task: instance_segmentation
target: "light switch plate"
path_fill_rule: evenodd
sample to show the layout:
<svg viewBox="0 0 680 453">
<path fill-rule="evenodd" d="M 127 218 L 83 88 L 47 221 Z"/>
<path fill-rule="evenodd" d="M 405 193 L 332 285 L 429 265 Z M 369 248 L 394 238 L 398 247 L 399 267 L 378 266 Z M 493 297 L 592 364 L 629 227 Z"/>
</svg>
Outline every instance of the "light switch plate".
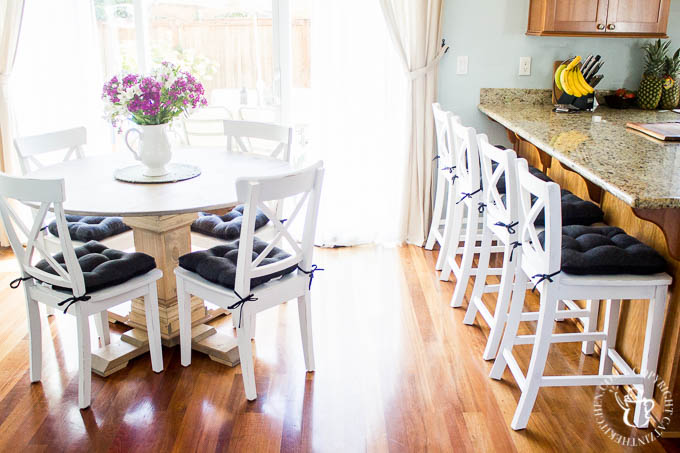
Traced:
<svg viewBox="0 0 680 453">
<path fill-rule="evenodd" d="M 458 56 L 457 59 L 457 69 L 456 73 L 459 75 L 466 75 L 468 72 L 468 56 Z"/>
<path fill-rule="evenodd" d="M 531 74 L 531 57 L 520 57 L 519 70 L 518 74 L 521 76 L 530 76 Z"/>
</svg>

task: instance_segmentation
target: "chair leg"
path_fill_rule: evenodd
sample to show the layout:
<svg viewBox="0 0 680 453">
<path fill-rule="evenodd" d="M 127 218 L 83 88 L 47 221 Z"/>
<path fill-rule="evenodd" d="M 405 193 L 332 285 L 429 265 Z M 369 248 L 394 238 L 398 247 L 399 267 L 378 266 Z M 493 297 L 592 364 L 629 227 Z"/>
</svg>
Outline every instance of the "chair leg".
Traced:
<svg viewBox="0 0 680 453">
<path fill-rule="evenodd" d="M 488 272 L 490 255 L 490 251 L 492 239 L 492 231 L 484 224 L 482 239 L 480 256 L 479 258 L 476 277 L 472 293 L 463 322 L 467 325 L 473 325 L 478 310 L 477 305 L 477 299 L 481 300 L 486 282 Z"/>
<path fill-rule="evenodd" d="M 600 300 L 588 300 L 586 303 L 586 308 L 589 313 L 587 317 L 583 318 L 584 329 L 584 333 L 591 333 L 597 331 L 597 324 L 599 312 Z M 586 355 L 592 355 L 594 352 L 595 341 L 584 341 L 582 345 L 582 353 Z"/>
<path fill-rule="evenodd" d="M 490 329 L 489 335 L 483 356 L 483 360 L 491 360 L 495 358 L 502 338 L 503 333 L 508 317 L 508 311 L 513 288 L 513 279 L 516 272 L 516 265 L 520 251 L 515 251 L 514 256 L 512 253 L 512 245 L 507 243 L 504 252 L 502 273 L 501 278 L 494 316 L 494 322 Z M 510 261 L 510 255 L 514 258 Z"/>
<path fill-rule="evenodd" d="M 251 321 L 250 316 L 243 316 L 241 327 L 237 327 L 237 341 L 240 361 L 245 393 L 246 397 L 250 402 L 257 398 L 256 387 L 254 375 L 254 364 L 252 354 L 252 344 L 249 329 Z M 232 312 L 232 316 L 238 317 L 240 308 Z"/>
<path fill-rule="evenodd" d="M 550 286 L 547 284 L 545 289 L 541 296 L 540 308 L 535 341 L 524 387 L 516 410 L 511 425 L 512 429 L 519 430 L 526 428 L 530 416 L 533 409 L 545 367 L 546 362 L 551 343 L 555 320 L 555 315 L 558 303 L 558 299 L 553 296 Z"/>
<path fill-rule="evenodd" d="M 41 320 L 38 303 L 29 297 L 27 291 L 25 291 L 25 297 L 26 301 L 28 325 L 29 343 L 30 373 L 30 382 L 39 382 L 41 378 L 42 352 L 42 347 Z"/>
<path fill-rule="evenodd" d="M 609 349 L 614 349 L 616 344 L 620 307 L 621 300 L 608 300 L 606 303 L 606 310 L 604 326 L 604 331 L 606 334 L 606 339 L 602 341 L 602 345 L 600 353 L 599 374 L 602 375 L 608 375 L 612 374 L 612 360 L 609 355 Z"/>
<path fill-rule="evenodd" d="M 438 181 L 435 196 L 435 200 L 432 218 L 431 225 L 427 240 L 425 247 L 426 250 L 432 250 L 436 241 L 436 233 L 438 232 L 443 215 L 444 203 L 446 187 L 445 184 L 447 179 L 437 172 Z"/>
<path fill-rule="evenodd" d="M 78 403 L 80 409 L 85 409 L 90 406 L 91 400 L 91 349 L 89 321 L 88 317 L 81 314 L 79 307 L 76 310 L 77 333 L 78 341 L 78 360 L 79 364 L 78 379 Z"/>
<path fill-rule="evenodd" d="M 649 304 L 645 337 L 640 373 L 644 378 L 644 382 L 642 386 L 638 386 L 638 394 L 634 417 L 634 423 L 639 428 L 647 428 L 651 411 L 654 406 L 653 395 L 658 358 L 660 349 L 664 315 L 666 305 L 667 287 L 656 287 L 654 299 L 650 300 Z"/>
<path fill-rule="evenodd" d="M 148 294 L 144 296 L 144 301 L 147 331 L 153 371 L 158 373 L 163 370 L 163 363 L 161 342 L 157 290 L 157 286 L 155 281 L 149 284 L 149 290 Z"/>
<path fill-rule="evenodd" d="M 464 211 L 464 206 L 456 204 L 454 199 L 453 190 L 450 190 L 449 196 L 448 211 L 444 234 L 443 244 L 441 245 L 436 265 L 437 270 L 441 268 L 440 281 L 448 281 L 450 277 L 451 267 L 448 259 L 450 255 L 455 259 L 459 245 L 461 231 Z"/>
<path fill-rule="evenodd" d="M 306 369 L 309 373 L 315 370 L 314 351 L 312 329 L 311 302 L 311 294 L 307 291 L 304 295 L 298 298 L 298 310 L 303 351 Z"/>
<path fill-rule="evenodd" d="M 101 312 L 94 315 L 95 321 L 95 326 L 97 334 L 101 341 L 103 346 L 110 344 L 110 333 L 108 319 L 108 312 L 105 310 Z"/>
<path fill-rule="evenodd" d="M 251 340 L 255 338 L 256 326 L 257 322 L 256 321 L 257 314 L 255 313 L 251 315 L 251 318 L 249 330 Z"/>
<path fill-rule="evenodd" d="M 178 277 L 176 282 L 177 288 L 178 306 L 180 330 L 180 338 L 181 364 L 188 367 L 191 363 L 191 306 L 191 294 L 187 293 L 184 288 L 184 282 L 182 278 Z"/>
<path fill-rule="evenodd" d="M 505 331 L 503 335 L 500 348 L 490 373 L 490 377 L 497 380 L 501 379 L 507 365 L 506 359 L 504 355 L 506 353 L 511 354 L 515 342 L 523 308 L 526 289 L 528 278 L 521 268 L 519 261 L 516 265 L 515 283 L 513 288 L 509 314 Z"/>
<path fill-rule="evenodd" d="M 479 214 L 476 208 L 476 203 L 474 198 L 466 208 L 467 212 L 467 220 L 466 235 L 463 254 L 461 262 L 461 267 L 460 278 L 457 279 L 453 295 L 450 306 L 456 308 L 462 306 L 463 301 L 468 282 L 472 272 L 472 265 L 478 228 L 477 229 Z"/>
</svg>

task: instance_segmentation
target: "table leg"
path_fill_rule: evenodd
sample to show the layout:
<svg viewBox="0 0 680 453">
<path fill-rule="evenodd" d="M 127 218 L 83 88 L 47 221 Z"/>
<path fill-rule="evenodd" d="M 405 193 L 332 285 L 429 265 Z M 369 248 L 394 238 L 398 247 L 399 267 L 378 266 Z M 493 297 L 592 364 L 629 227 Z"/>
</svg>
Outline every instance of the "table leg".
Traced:
<svg viewBox="0 0 680 453">
<path fill-rule="evenodd" d="M 176 284 L 174 272 L 180 256 L 191 251 L 190 225 L 196 218 L 196 214 L 180 214 L 182 215 L 152 216 L 125 218 L 125 223 L 133 229 L 135 249 L 153 256 L 159 269 L 163 270 L 163 276 L 158 282 L 158 300 L 162 345 L 170 347 L 179 344 L 179 325 Z M 94 372 L 103 376 L 107 376 L 125 367 L 129 360 L 149 351 L 143 298 L 133 299 L 129 320 L 125 323 L 135 328 L 122 335 L 122 342 L 106 346 L 93 352 L 92 367 Z M 209 312 L 202 299 L 194 297 L 191 304 L 192 330 L 192 344 L 194 349 L 209 355 L 211 359 L 233 367 L 239 363 L 236 340 L 229 336 L 218 333 L 215 328 L 204 323 L 224 312 L 220 310 Z"/>
</svg>

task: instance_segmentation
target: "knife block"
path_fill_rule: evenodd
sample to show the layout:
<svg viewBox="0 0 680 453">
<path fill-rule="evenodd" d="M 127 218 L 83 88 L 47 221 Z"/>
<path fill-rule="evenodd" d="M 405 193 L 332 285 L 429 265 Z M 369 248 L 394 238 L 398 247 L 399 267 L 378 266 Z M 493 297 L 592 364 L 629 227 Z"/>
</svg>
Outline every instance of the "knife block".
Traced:
<svg viewBox="0 0 680 453">
<path fill-rule="evenodd" d="M 571 105 L 580 110 L 587 111 L 592 111 L 595 106 L 595 95 L 594 93 L 579 97 L 572 96 L 560 90 L 555 83 L 554 78 L 554 74 L 556 70 L 564 61 L 555 61 L 553 66 L 552 99 L 552 104 L 560 104 Z"/>
</svg>

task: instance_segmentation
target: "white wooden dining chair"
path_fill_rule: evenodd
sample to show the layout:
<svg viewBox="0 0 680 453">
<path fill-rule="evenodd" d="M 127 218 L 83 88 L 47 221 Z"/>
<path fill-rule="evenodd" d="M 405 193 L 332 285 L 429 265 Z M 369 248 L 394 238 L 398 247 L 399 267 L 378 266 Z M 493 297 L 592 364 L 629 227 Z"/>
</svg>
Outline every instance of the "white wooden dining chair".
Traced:
<svg viewBox="0 0 680 453">
<path fill-rule="evenodd" d="M 275 124 L 233 120 L 222 120 L 223 132 L 227 140 L 227 152 L 240 152 L 262 154 L 266 156 L 290 162 L 293 136 L 293 128 Z M 192 232 L 192 243 L 196 248 L 207 249 L 233 239 L 219 236 L 219 234 L 207 234 L 200 228 L 193 227 Z M 261 238 L 270 238 L 275 232 L 270 222 L 257 231 Z M 271 204 L 279 218 L 283 217 L 284 203 L 280 200 L 274 200 Z M 214 230 L 225 231 L 222 224 L 218 224 Z"/>
<path fill-rule="evenodd" d="M 237 323 L 237 340 L 246 398 L 251 401 L 257 397 L 254 374 L 251 339 L 254 335 L 254 318 L 257 313 L 297 297 L 304 359 L 307 371 L 315 370 L 312 333 L 311 296 L 311 280 L 316 267 L 313 263 L 313 249 L 319 203 L 324 171 L 322 161 L 307 168 L 276 176 L 260 178 L 242 178 L 236 181 L 238 200 L 245 204 L 244 219 L 237 251 L 235 277 L 229 286 L 210 281 L 196 273 L 182 267 L 184 258 L 180 258 L 180 266 L 176 270 L 180 328 L 181 364 L 188 367 L 191 362 L 191 295 L 208 300 L 231 312 Z M 259 207 L 270 218 L 277 232 L 273 240 L 256 254 L 254 250 L 255 231 L 254 226 L 256 211 Z M 264 203 L 282 198 L 297 199 L 295 207 L 288 219 L 284 222 Z M 216 269 L 209 269 L 221 260 L 205 254 L 209 261 L 200 264 L 205 272 L 216 274 L 221 273 Z M 270 262 L 269 255 L 275 252 L 275 246 L 284 248 L 290 253 L 282 256 L 282 260 Z M 304 212 L 301 237 L 296 237 L 295 219 Z M 256 286 L 254 280 L 280 274 L 290 272 L 280 277 Z"/>
<path fill-rule="evenodd" d="M 87 131 L 83 126 L 64 130 L 31 136 L 18 137 L 13 141 L 17 153 L 21 171 L 23 175 L 42 168 L 47 165 L 84 158 L 84 148 L 87 142 Z M 100 240 L 104 244 L 112 248 L 126 250 L 134 247 L 132 231 L 128 231 Z M 54 220 L 48 216 L 39 239 L 48 251 L 53 254 L 61 251 L 59 238 L 49 233 L 46 226 Z M 47 316 L 54 315 L 54 310 L 49 306 L 45 306 Z M 74 240 L 74 246 L 84 245 L 82 241 Z M 97 330 L 100 337 L 104 334 L 97 323 Z"/>
<path fill-rule="evenodd" d="M 520 260 L 521 250 L 519 238 L 519 220 L 520 214 L 517 166 L 526 165 L 526 160 L 518 159 L 515 151 L 508 149 L 500 149 L 490 144 L 486 135 L 480 134 L 477 138 L 480 157 L 483 185 L 483 202 L 485 206 L 484 228 L 480 255 L 478 261 L 478 269 L 464 321 L 468 325 L 472 325 L 478 312 L 487 324 L 490 330 L 483 356 L 484 361 L 495 359 L 505 326 L 517 265 Z M 561 320 L 569 318 L 580 318 L 583 323 L 585 332 L 594 332 L 600 303 L 591 301 L 584 310 L 571 301 L 562 301 L 566 309 L 558 311 L 557 318 Z M 487 283 L 492 237 L 504 246 L 502 272 L 499 285 L 491 285 Z M 494 314 L 490 312 L 483 300 L 483 295 L 490 292 L 498 292 Z M 522 312 L 521 321 L 535 321 L 538 317 L 538 312 Z M 585 341 L 583 349 L 584 353 L 592 354 L 595 341 Z M 502 195 L 499 190 L 499 181 L 505 189 Z"/>
<path fill-rule="evenodd" d="M 64 310 L 75 316 L 77 325 L 78 351 L 78 404 L 81 409 L 88 408 L 91 400 L 91 353 L 89 316 L 93 315 L 106 334 L 102 343 L 109 344 L 108 325 L 105 314 L 107 309 L 136 297 L 144 297 L 152 367 L 155 372 L 160 372 L 163 368 L 157 299 L 156 281 L 162 277 L 162 272 L 156 268 L 152 258 L 142 254 L 127 254 L 115 251 L 106 254 L 107 267 L 111 273 L 111 264 L 116 255 L 129 260 L 117 266 L 116 276 L 97 273 L 91 261 L 87 262 L 89 275 L 96 274 L 91 282 L 97 287 L 93 291 L 81 267 L 81 259 L 88 259 L 81 252 L 77 255 L 69 235 L 63 207 L 65 196 L 64 180 L 43 180 L 8 176 L 0 173 L 0 215 L 14 253 L 18 261 L 21 275 L 11 286 L 15 287 L 23 282 L 28 322 L 31 382 L 38 382 L 41 378 L 41 326 L 38 303 L 57 308 L 67 304 Z M 59 229 L 60 254 L 52 256 L 39 239 L 42 226 L 49 209 L 52 209 Z M 27 226 L 8 200 L 37 205 L 32 225 Z M 133 275 L 129 269 L 133 267 L 132 260 L 144 260 L 150 269 L 143 274 Z M 98 254 L 94 259 L 102 261 L 102 254 Z M 21 237 L 27 241 L 25 250 Z M 104 284 L 108 278 L 110 285 Z"/>
<path fill-rule="evenodd" d="M 659 270 L 665 267 L 664 259 L 655 252 L 619 230 L 615 234 L 624 236 L 615 243 L 604 239 L 613 227 L 574 227 L 586 231 L 588 236 L 601 235 L 597 242 L 606 246 L 597 252 L 590 246 L 572 262 L 568 262 L 571 273 L 566 273 L 563 246 L 563 235 L 575 230 L 571 227 L 562 227 L 560 187 L 556 183 L 543 181 L 530 173 L 525 161 L 520 161 L 518 169 L 520 208 L 520 230 L 521 254 L 518 258 L 515 286 L 506 328 L 498 354 L 490 374 L 493 379 L 500 379 L 507 366 L 521 389 L 521 396 L 510 426 L 516 430 L 526 428 L 540 388 L 559 386 L 629 385 L 637 392 L 637 402 L 633 419 L 636 427 L 646 428 L 649 421 L 648 404 L 653 394 L 668 286 L 673 281 L 669 275 Z M 637 373 L 615 350 L 621 299 L 649 299 L 645 336 L 640 368 Z M 551 343 L 602 341 L 598 375 L 559 376 L 543 375 Z M 560 300 L 588 300 L 607 300 L 603 332 L 553 333 Z M 536 335 L 517 335 L 518 327 L 522 317 L 526 285 L 530 277 L 540 294 L 540 304 Z M 640 270 L 641 261 L 632 259 L 628 262 L 620 260 L 621 254 L 611 255 L 608 263 L 602 262 L 609 250 L 616 248 L 616 244 L 630 244 L 647 258 L 646 275 L 629 275 L 634 271 Z M 525 376 L 512 352 L 514 345 L 533 344 L 531 359 Z M 534 221 L 542 211 L 545 219 L 545 230 L 540 234 Z M 597 268 L 598 276 L 575 270 L 579 266 Z M 625 274 L 608 271 L 615 266 L 625 266 L 630 272 Z M 620 374 L 612 374 L 612 364 L 617 364 Z"/>
<path fill-rule="evenodd" d="M 84 149 L 87 142 L 87 131 L 83 126 L 70 129 L 30 136 L 19 137 L 14 140 L 14 144 L 18 157 L 22 174 L 25 175 L 49 165 L 70 160 L 85 158 Z M 100 240 L 100 242 L 112 248 L 123 250 L 134 248 L 132 231 L 128 230 Z M 58 238 L 44 230 L 43 237 L 47 248 L 52 254 L 61 251 Z M 85 242 L 75 239 L 74 244 L 78 247 Z"/>
</svg>

